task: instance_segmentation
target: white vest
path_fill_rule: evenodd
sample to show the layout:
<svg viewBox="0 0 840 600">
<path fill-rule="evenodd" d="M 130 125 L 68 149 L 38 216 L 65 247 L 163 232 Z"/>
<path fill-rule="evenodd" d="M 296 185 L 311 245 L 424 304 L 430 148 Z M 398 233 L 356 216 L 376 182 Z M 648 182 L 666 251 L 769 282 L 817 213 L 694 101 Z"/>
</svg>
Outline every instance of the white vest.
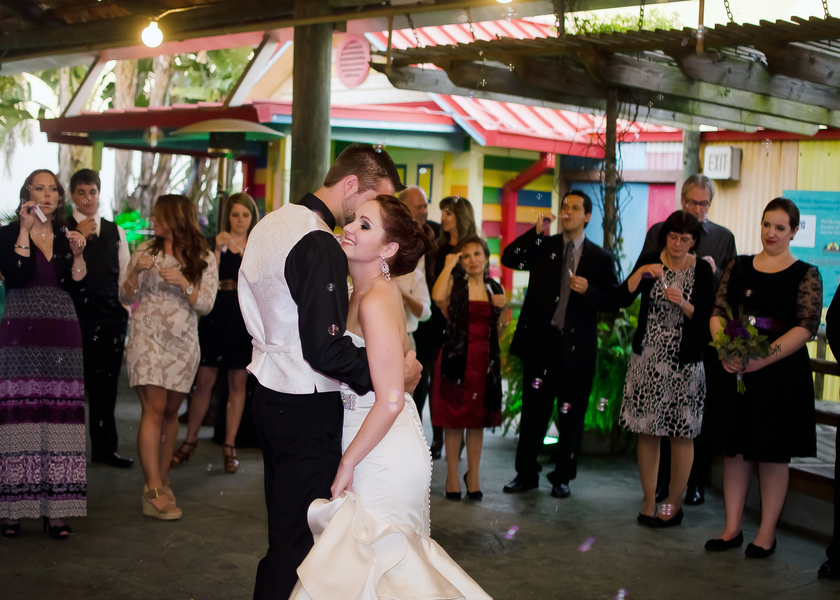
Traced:
<svg viewBox="0 0 840 600">
<path fill-rule="evenodd" d="M 313 370 L 303 357 L 299 329 L 298 308 L 292 297 L 285 275 L 285 264 L 291 250 L 308 233 L 318 230 L 333 233 L 319 216 L 303 205 L 288 204 L 269 214 L 257 224 L 250 235 L 239 273 L 238 291 L 240 308 L 253 345 L 252 361 L 247 368 L 264 387 L 277 391 L 292 394 L 308 394 L 316 392 L 340 391 L 340 383 Z"/>
</svg>

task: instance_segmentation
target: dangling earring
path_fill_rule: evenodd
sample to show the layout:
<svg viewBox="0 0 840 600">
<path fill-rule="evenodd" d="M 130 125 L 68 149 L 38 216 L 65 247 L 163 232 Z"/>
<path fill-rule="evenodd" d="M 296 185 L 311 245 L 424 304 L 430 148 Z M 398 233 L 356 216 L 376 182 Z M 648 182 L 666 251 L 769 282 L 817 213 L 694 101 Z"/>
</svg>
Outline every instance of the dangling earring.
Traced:
<svg viewBox="0 0 840 600">
<path fill-rule="evenodd" d="M 382 274 L 388 282 L 391 278 L 390 274 L 389 267 L 384 257 L 380 256 L 382 260 L 381 267 Z"/>
</svg>

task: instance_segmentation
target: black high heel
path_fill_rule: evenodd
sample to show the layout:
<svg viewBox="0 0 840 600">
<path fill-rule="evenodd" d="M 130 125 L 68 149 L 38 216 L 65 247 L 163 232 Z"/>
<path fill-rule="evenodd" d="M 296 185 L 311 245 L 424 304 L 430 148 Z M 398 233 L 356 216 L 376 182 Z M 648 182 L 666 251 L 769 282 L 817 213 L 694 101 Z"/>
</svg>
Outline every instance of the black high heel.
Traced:
<svg viewBox="0 0 840 600">
<path fill-rule="evenodd" d="M 19 520 L 17 523 L 6 523 L 0 524 L 0 532 L 3 537 L 11 538 L 18 537 L 21 532 L 21 524 Z"/>
<path fill-rule="evenodd" d="M 460 501 L 462 497 L 460 491 L 457 492 L 447 492 L 446 491 L 445 496 L 447 500 Z"/>
<path fill-rule="evenodd" d="M 467 482 L 467 476 L 468 472 L 466 472 L 463 478 L 467 491 L 467 497 L 472 500 L 481 500 L 483 497 L 483 493 L 480 491 L 470 492 Z"/>
<path fill-rule="evenodd" d="M 43 531 L 47 532 L 50 538 L 60 540 L 66 540 L 72 532 L 70 526 L 66 524 L 62 526 L 55 526 L 49 525 L 49 519 L 44 516 L 43 522 L 44 524 Z"/>
</svg>

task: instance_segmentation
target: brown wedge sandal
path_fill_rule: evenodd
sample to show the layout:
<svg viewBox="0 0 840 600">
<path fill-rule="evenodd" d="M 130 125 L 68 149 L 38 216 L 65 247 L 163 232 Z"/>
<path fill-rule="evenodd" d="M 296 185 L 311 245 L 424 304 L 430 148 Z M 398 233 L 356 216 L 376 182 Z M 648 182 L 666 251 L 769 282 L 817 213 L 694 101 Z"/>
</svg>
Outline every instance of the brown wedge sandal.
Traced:
<svg viewBox="0 0 840 600">
<path fill-rule="evenodd" d="M 182 511 L 178 508 L 167 498 L 167 503 L 159 510 L 151 503 L 151 499 L 162 497 L 166 497 L 166 494 L 162 488 L 158 489 L 149 489 L 144 485 L 144 491 L 141 497 L 142 501 L 143 514 L 152 517 L 162 520 L 175 520 L 180 519 L 182 515 Z"/>
<path fill-rule="evenodd" d="M 177 451 L 174 453 L 170 463 L 170 468 L 176 468 L 189 461 L 191 455 L 197 447 L 198 441 L 194 442 L 188 442 L 185 440 Z"/>
<path fill-rule="evenodd" d="M 237 472 L 240 463 L 237 458 L 235 447 L 231 445 L 223 445 L 224 468 L 226 473 L 232 474 Z M 230 450 L 230 455 L 225 450 L 229 448 Z"/>
</svg>

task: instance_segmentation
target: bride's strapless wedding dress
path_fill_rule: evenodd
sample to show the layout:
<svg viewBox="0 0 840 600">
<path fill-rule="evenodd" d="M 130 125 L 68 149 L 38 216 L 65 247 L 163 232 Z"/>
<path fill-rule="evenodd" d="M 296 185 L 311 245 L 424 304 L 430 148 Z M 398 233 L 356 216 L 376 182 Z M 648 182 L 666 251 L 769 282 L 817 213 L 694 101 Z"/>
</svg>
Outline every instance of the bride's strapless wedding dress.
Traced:
<svg viewBox="0 0 840 600">
<path fill-rule="evenodd" d="M 309 525 L 315 540 L 314 546 L 298 570 L 299 580 L 291 596 L 291 600 L 490 600 L 489 596 L 430 538 L 429 499 L 431 475 L 430 453 L 414 401 L 407 393 L 404 406 L 391 429 L 382 440 L 355 469 L 352 490 L 333 501 L 319 499 L 312 503 L 308 512 Z M 349 388 L 342 384 L 342 397 L 345 405 L 342 450 L 346 451 L 374 403 L 374 392 L 359 397 Z M 358 348 L 364 346 L 364 339 L 347 332 Z"/>
</svg>

